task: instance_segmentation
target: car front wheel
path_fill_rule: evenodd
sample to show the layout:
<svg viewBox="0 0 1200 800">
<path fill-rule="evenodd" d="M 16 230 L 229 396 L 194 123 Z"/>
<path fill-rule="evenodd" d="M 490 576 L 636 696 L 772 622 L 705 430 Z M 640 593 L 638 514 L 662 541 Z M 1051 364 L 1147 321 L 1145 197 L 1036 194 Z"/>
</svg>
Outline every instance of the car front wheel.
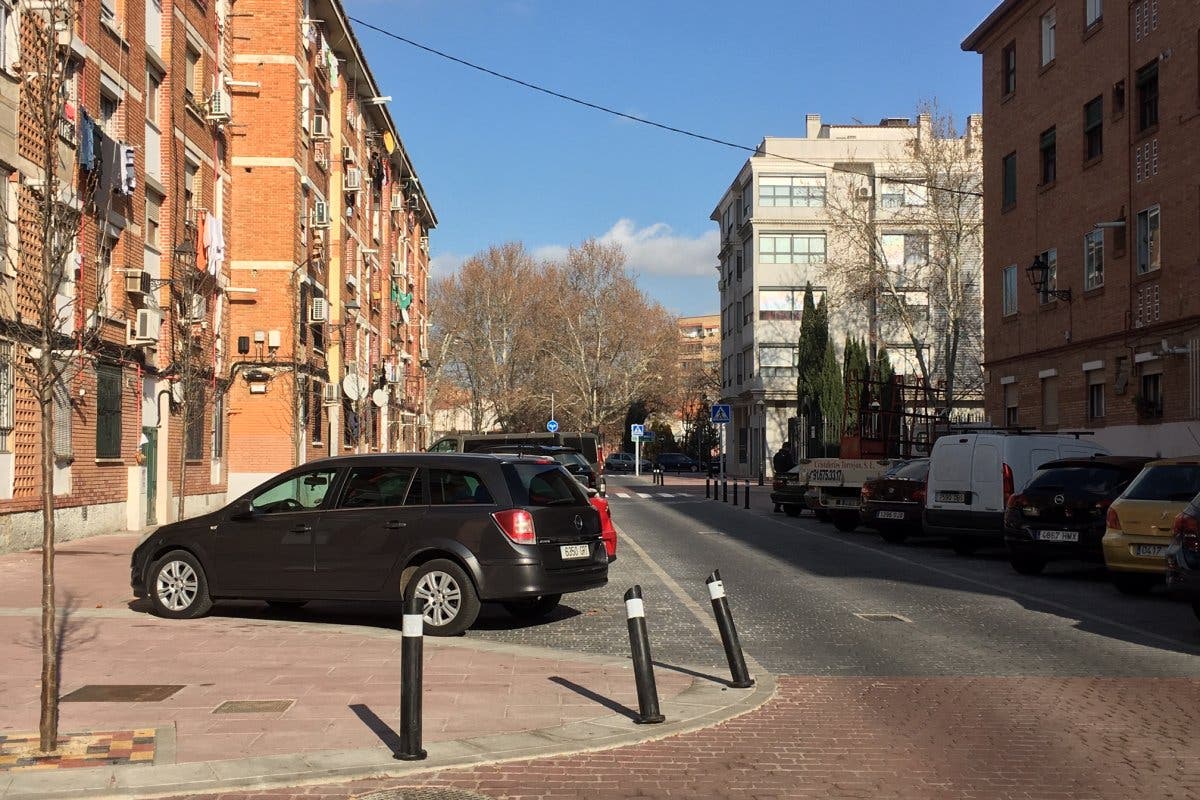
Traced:
<svg viewBox="0 0 1200 800">
<path fill-rule="evenodd" d="M 549 594 L 526 599 L 512 600 L 503 602 L 504 608 L 513 616 L 522 619 L 538 619 L 546 617 L 557 608 L 561 600 L 562 594 Z"/>
<path fill-rule="evenodd" d="M 148 583 L 151 604 L 155 614 L 162 617 L 174 619 L 188 619 L 202 616 L 211 609 L 212 603 L 208 590 L 205 573 L 198 560 L 186 551 L 178 550 L 167 553 L 150 567 Z"/>
<path fill-rule="evenodd" d="M 464 632 L 475 622 L 480 609 L 480 602 L 470 578 L 458 564 L 445 559 L 436 559 L 420 566 L 413 575 L 406 596 L 414 596 L 423 602 L 425 632 L 432 636 L 453 636 Z"/>
</svg>

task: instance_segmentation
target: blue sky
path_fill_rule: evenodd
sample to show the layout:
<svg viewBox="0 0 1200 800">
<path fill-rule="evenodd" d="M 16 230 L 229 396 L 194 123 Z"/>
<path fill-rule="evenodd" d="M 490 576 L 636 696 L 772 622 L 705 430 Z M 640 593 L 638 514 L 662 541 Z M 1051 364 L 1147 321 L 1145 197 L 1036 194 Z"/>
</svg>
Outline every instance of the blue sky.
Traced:
<svg viewBox="0 0 1200 800">
<path fill-rule="evenodd" d="M 961 52 L 958 45 L 999 0 L 763 0 L 749 5 L 672 0 L 345 0 L 350 15 L 465 59 L 609 107 L 751 147 L 765 136 L 799 136 L 807 113 L 820 113 L 825 121 L 874 123 L 884 116 L 910 116 L 920 98 L 934 97 L 958 118 L 981 110 L 979 56 Z M 357 33 L 384 94 L 393 96 L 390 109 L 441 223 L 430 239 L 436 275 L 454 269 L 462 259 L 494 243 L 521 241 L 538 255 L 551 256 L 591 236 L 622 242 L 641 287 L 675 314 L 716 313 L 716 225 L 707 218 L 748 154 L 621 120 L 503 82 L 361 28 Z"/>
</svg>

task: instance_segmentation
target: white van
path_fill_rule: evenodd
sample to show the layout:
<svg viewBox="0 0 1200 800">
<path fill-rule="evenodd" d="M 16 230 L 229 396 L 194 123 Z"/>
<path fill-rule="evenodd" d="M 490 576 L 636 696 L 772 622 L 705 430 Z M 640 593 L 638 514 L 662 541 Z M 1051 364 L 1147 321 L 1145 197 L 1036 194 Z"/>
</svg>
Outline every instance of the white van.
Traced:
<svg viewBox="0 0 1200 800">
<path fill-rule="evenodd" d="M 1109 454 L 1108 450 L 1081 436 L 1007 431 L 947 434 L 938 438 L 932 450 L 923 521 L 923 529 L 928 535 L 948 537 L 956 553 L 967 555 L 984 543 L 1002 544 L 1003 539 L 1003 516 L 1009 497 L 1024 486 L 1042 464 L 1055 459 Z"/>
</svg>

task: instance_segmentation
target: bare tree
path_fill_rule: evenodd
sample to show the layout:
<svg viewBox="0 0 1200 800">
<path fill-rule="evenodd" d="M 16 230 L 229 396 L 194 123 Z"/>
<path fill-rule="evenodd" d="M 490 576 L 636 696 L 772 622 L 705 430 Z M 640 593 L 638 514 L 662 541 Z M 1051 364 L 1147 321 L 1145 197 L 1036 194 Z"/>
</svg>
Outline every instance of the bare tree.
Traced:
<svg viewBox="0 0 1200 800">
<path fill-rule="evenodd" d="M 56 525 L 54 483 L 56 459 L 69 458 L 70 419 L 76 408 L 69 386 L 88 365 L 101 345 L 111 268 L 95 270 L 97 281 L 91 286 L 77 280 L 85 230 L 95 230 L 97 267 L 106 256 L 104 232 L 110 194 L 99 178 L 112 164 L 89 170 L 79 167 L 73 139 L 76 135 L 70 91 L 73 76 L 81 66 L 60 43 L 60 36 L 69 36 L 82 10 L 79 0 L 27 0 L 14 9 L 21 33 L 20 146 L 30 165 L 20 181 L 6 181 L 0 186 L 4 216 L 0 223 L 0 259 L 3 265 L 0 295 L 0 335 L 6 341 L 2 355 L 5 392 L 10 381 L 28 393 L 38 410 L 42 543 L 41 682 L 39 740 L 41 752 L 55 751 L 58 736 L 60 668 L 55 582 Z M 3 403 L 6 415 L 14 398 L 5 397 Z"/>
<path fill-rule="evenodd" d="M 934 393 L 936 405 L 947 415 L 967 399 L 977 399 L 983 387 L 979 362 L 982 332 L 981 288 L 983 223 L 982 214 L 982 134 L 978 116 L 969 118 L 965 131 L 960 133 L 952 116 L 941 112 L 934 101 L 926 101 L 920 109 L 917 135 L 897 150 L 887 175 L 843 173 L 829 194 L 826 208 L 837 236 L 832 238 L 826 269 L 831 280 L 849 298 L 865 303 L 872 313 L 872 330 L 882 342 L 905 343 L 914 360 L 897 368 L 915 372 Z M 872 185 L 880 177 L 880 192 Z"/>
</svg>

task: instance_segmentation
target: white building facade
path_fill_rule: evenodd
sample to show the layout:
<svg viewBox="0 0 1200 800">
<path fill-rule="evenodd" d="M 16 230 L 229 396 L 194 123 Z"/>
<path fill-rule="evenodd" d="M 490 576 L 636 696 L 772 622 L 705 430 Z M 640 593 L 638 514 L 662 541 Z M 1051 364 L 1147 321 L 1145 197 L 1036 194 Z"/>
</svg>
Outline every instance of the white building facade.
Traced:
<svg viewBox="0 0 1200 800">
<path fill-rule="evenodd" d="M 860 286 L 847 285 L 847 271 L 830 269 L 830 262 L 853 250 L 843 197 L 858 202 L 874 235 L 876 257 L 903 270 L 903 263 L 927 257 L 929 236 L 899 222 L 905 207 L 927 203 L 927 188 L 912 177 L 921 171 L 912 162 L 913 143 L 933 134 L 928 116 L 922 115 L 916 124 L 905 118 L 887 118 L 878 125 L 824 125 L 819 115 L 807 115 L 805 138 L 766 138 L 725 191 L 710 218 L 720 226 L 719 277 L 722 348 L 722 402 L 732 405 L 733 417 L 724 434 L 728 473 L 741 478 L 772 474 L 771 457 L 786 441 L 797 414 L 797 355 L 806 283 L 812 282 L 815 303 L 825 297 L 829 311 L 829 334 L 840 361 L 844 341 L 851 336 L 887 348 L 896 372 L 918 375 L 913 336 L 878 312 L 876 302 L 864 300 Z M 974 320 L 971 341 L 957 360 L 979 371 L 980 324 Z M 981 118 L 972 116 L 961 143 L 968 153 L 973 147 L 970 138 L 981 136 Z M 903 302 L 922 302 L 920 287 L 911 286 L 899 293 L 891 286 L 891 296 Z M 922 344 L 925 358 L 936 361 L 935 344 Z M 977 275 L 983 266 L 981 249 L 969 268 Z M 977 320 L 983 315 L 976 293 Z"/>
</svg>

